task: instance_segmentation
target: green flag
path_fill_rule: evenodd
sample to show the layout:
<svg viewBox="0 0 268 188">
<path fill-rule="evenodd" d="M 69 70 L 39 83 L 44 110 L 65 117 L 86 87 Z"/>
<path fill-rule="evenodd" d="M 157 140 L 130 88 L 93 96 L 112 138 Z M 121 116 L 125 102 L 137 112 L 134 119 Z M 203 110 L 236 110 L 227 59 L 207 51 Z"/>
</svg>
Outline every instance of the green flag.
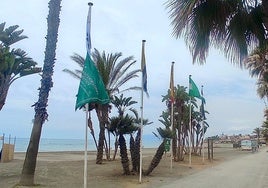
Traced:
<svg viewBox="0 0 268 188">
<path fill-rule="evenodd" d="M 80 83 L 78 91 L 75 109 L 76 110 L 81 107 L 88 103 L 95 103 L 106 104 L 110 102 L 106 89 L 104 85 L 101 77 L 91 58 L 88 53 L 87 54 Z"/>
<path fill-rule="evenodd" d="M 194 97 L 196 97 L 202 100 L 203 98 L 200 93 L 198 89 L 198 88 L 194 82 L 191 78 L 191 76 L 189 76 L 189 96 Z"/>
<path fill-rule="evenodd" d="M 90 56 L 91 44 L 90 28 L 91 26 L 91 9 L 92 3 L 88 3 L 89 7 L 88 16 L 87 16 L 86 37 L 86 42 L 87 52 L 86 59 L 84 65 L 77 96 L 75 110 L 76 110 L 89 103 L 93 103 L 106 104 L 110 102 L 110 100 L 105 87 L 102 79 L 95 65 Z"/>
</svg>

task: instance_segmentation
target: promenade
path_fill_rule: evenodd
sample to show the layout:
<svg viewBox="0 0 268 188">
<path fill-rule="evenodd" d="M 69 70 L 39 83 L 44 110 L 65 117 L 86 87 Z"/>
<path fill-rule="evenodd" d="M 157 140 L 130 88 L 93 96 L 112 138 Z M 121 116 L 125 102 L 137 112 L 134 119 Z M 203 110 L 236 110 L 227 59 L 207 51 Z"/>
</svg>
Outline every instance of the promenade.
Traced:
<svg viewBox="0 0 268 188">
<path fill-rule="evenodd" d="M 259 152 L 249 154 L 241 157 L 233 159 L 212 167 L 205 169 L 201 171 L 188 176 L 186 176 L 171 183 L 160 187 L 163 188 L 185 188 L 183 187 L 192 188 L 268 188 L 268 156 L 267 147 L 265 147 L 258 151 Z"/>
</svg>

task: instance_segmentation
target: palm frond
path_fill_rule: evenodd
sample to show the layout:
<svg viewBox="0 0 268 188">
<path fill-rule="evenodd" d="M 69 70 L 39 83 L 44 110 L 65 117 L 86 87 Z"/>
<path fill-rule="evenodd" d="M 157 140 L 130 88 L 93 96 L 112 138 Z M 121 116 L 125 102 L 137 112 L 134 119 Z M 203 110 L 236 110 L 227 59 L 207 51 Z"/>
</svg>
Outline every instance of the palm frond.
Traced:
<svg viewBox="0 0 268 188">
<path fill-rule="evenodd" d="M 75 73 L 74 71 L 67 69 L 63 69 L 63 72 L 65 72 L 69 74 L 75 78 L 80 79 L 81 79 L 82 72 L 80 70 L 79 75 L 77 71 L 78 71 L 77 69 Z"/>
<path fill-rule="evenodd" d="M 79 65 L 79 67 L 83 68 L 84 66 L 85 59 L 80 55 L 76 53 L 75 53 L 71 56 L 70 57 L 73 61 Z"/>
<path fill-rule="evenodd" d="M 263 23 L 263 18 L 260 1 L 256 1 L 252 3 L 254 1 L 235 1 L 229 0 L 225 1 L 205 0 L 207 1 L 197 0 L 168 0 L 165 7 L 169 10 L 169 18 L 171 19 L 171 23 L 173 27 L 173 36 L 178 37 L 184 36 L 187 45 L 193 56 L 193 63 L 197 62 L 203 64 L 208 56 L 210 46 L 213 46 L 219 50 L 223 50 L 224 54 L 231 62 L 243 67 L 242 61 L 253 48 L 260 44 L 262 45 L 265 41 L 267 37 L 267 31 Z"/>
</svg>

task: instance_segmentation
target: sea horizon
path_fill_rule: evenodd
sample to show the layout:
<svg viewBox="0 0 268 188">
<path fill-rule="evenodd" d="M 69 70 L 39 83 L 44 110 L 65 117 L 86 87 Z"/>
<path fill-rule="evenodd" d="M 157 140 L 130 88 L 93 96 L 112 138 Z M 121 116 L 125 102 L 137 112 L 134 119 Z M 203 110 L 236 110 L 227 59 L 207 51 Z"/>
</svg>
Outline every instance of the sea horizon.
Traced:
<svg viewBox="0 0 268 188">
<path fill-rule="evenodd" d="M 72 151 L 84 151 L 85 149 L 85 139 L 73 138 L 68 139 L 64 138 L 40 138 L 39 148 L 39 152 L 43 152 Z M 26 152 L 29 142 L 30 138 L 15 138 L 15 141 L 13 137 L 9 140 L 6 136 L 5 139 L 5 143 L 15 144 L 15 152 Z M 153 135 L 144 135 L 142 139 L 142 144 L 144 148 L 156 148 L 161 144 L 161 140 L 160 140 Z M 96 146 L 93 139 L 89 137 L 88 142 L 88 148 L 87 146 L 88 151 L 97 151 Z M 129 137 L 126 137 L 127 147 L 129 150 Z M 114 140 L 111 140 L 111 149 L 114 149 Z"/>
</svg>

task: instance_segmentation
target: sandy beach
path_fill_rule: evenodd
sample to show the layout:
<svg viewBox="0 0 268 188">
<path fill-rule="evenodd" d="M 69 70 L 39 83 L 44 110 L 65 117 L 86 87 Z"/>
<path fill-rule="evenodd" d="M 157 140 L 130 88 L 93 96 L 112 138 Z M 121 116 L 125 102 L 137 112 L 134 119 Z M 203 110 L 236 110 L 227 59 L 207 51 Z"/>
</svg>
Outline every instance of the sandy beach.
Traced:
<svg viewBox="0 0 268 188">
<path fill-rule="evenodd" d="M 207 158 L 207 154 L 205 151 L 205 163 L 203 164 L 201 156 L 192 156 L 192 164 L 190 169 L 188 156 L 185 156 L 185 160 L 181 162 L 173 162 L 173 169 L 170 168 L 170 158 L 169 154 L 165 155 L 156 169 L 152 173 L 150 176 L 142 176 L 142 183 L 139 183 L 139 176 L 135 175 L 125 176 L 121 174 L 123 172 L 119 157 L 114 161 L 106 161 L 101 165 L 95 164 L 96 152 L 88 152 L 88 187 L 101 188 L 151 188 L 160 187 L 166 184 L 171 183 L 178 179 L 197 172 L 206 168 L 209 168 L 225 161 L 233 159 L 245 155 L 249 155 L 250 151 L 242 151 L 238 149 L 234 149 L 230 146 L 218 147 L 214 148 L 214 160 L 210 162 Z M 83 152 L 73 152 L 41 152 L 38 154 L 38 158 L 35 176 L 35 183 L 40 187 L 66 188 L 83 187 L 84 154 Z M 3 188 L 24 187 L 17 185 L 19 181 L 25 154 L 26 153 L 15 153 L 13 161 L 6 163 L 0 163 L 0 187 Z M 147 169 L 155 153 L 156 149 L 144 149 L 143 154 L 143 169 Z"/>
</svg>

